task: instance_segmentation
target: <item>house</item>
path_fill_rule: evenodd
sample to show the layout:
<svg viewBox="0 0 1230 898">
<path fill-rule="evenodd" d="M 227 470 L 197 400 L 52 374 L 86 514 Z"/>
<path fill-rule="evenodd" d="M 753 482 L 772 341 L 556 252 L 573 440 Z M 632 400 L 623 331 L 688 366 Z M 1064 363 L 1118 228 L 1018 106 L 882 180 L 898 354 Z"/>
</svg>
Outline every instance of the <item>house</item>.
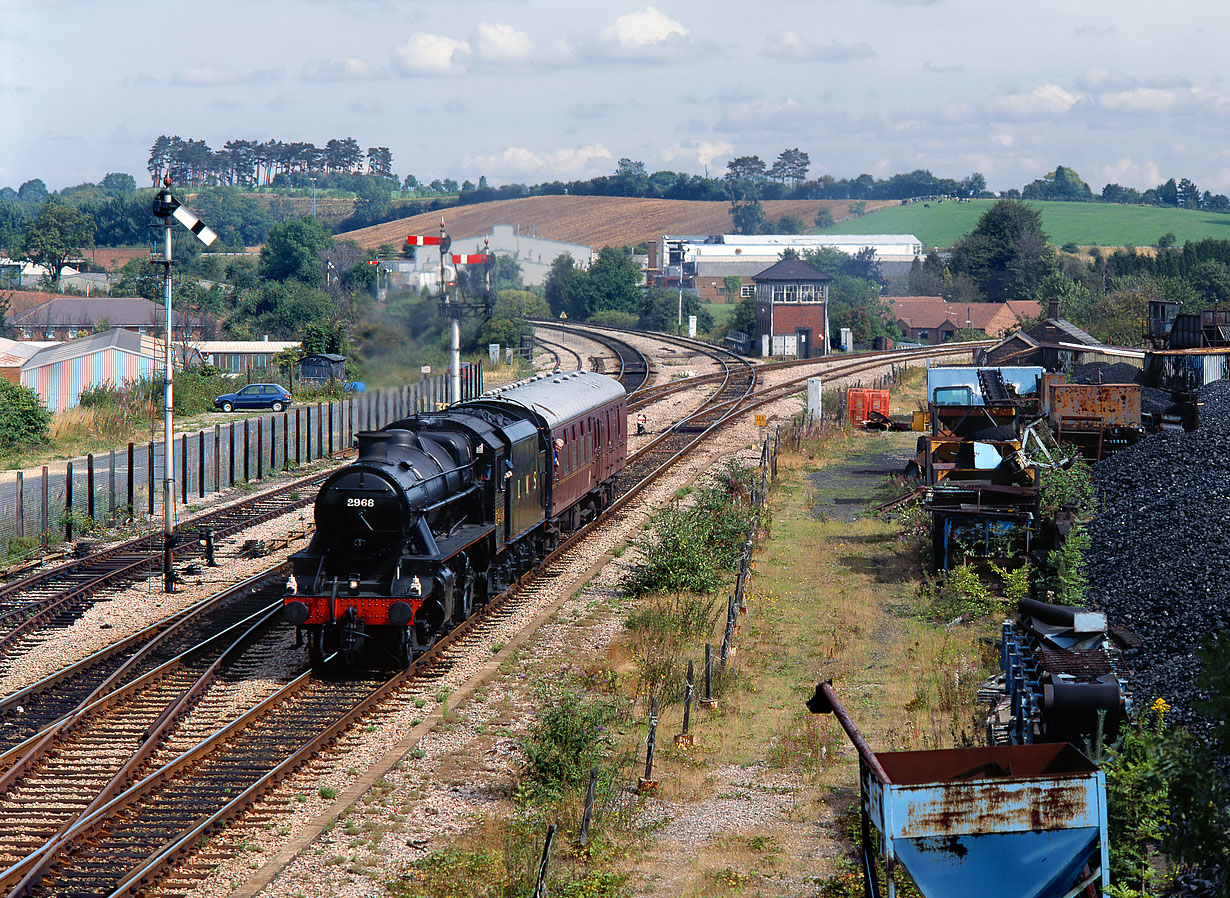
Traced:
<svg viewBox="0 0 1230 898">
<path fill-rule="evenodd" d="M 53 342 L 33 341 L 22 342 L 6 338 L 0 338 L 0 376 L 13 383 L 20 384 L 20 370 L 26 361 L 42 349 L 57 344 Z"/>
<path fill-rule="evenodd" d="M 137 297 L 89 297 L 54 295 L 32 308 L 11 315 L 11 325 L 22 339 L 70 340 L 80 335 L 115 327 L 133 330 L 140 334 L 161 335 L 165 327 L 164 307 L 149 300 Z M 173 331 L 176 339 L 199 340 L 202 334 L 200 320 L 194 320 L 188 325 L 190 318 L 182 309 L 173 306 Z"/>
<path fill-rule="evenodd" d="M 829 328 L 828 315 L 828 287 L 831 277 L 800 260 L 791 259 L 778 262 L 755 276 L 756 334 L 762 356 L 810 358 L 828 355 Z"/>
<path fill-rule="evenodd" d="M 555 259 L 562 255 L 571 255 L 577 268 L 588 269 L 594 256 L 593 247 L 538 238 L 535 229 L 526 230 L 511 224 L 494 225 L 490 234 L 465 237 L 453 237 L 451 245 L 451 254 L 463 254 L 488 252 L 511 257 L 520 265 L 523 283 L 528 286 L 544 284 Z M 400 289 L 439 289 L 440 258 L 438 246 L 417 247 L 414 261 L 390 260 L 380 262 L 381 268 L 389 273 L 390 285 Z"/>
<path fill-rule="evenodd" d="M 163 369 L 164 352 L 162 342 L 151 336 L 120 328 L 113 328 L 107 331 L 45 348 L 36 353 L 21 367 L 20 382 L 38 393 L 44 405 L 54 413 L 77 406 L 83 391 L 106 384 L 120 386 L 127 382 L 155 376 Z M 183 357 L 187 354 L 190 364 L 200 364 L 199 353 L 176 345 L 174 355 L 180 357 L 172 363 L 181 368 Z"/>
<path fill-rule="evenodd" d="M 1042 311 L 1041 305 L 1034 301 L 1012 301 L 1001 303 L 951 303 L 942 297 L 903 297 L 891 298 L 892 314 L 906 341 L 922 343 L 940 343 L 950 339 L 960 330 L 972 330 L 994 338 L 1000 337 L 1017 328 L 1025 321 L 1038 317 Z"/>
<path fill-rule="evenodd" d="M 1145 364 L 1145 353 L 1140 350 L 1108 346 L 1070 322 L 1060 317 L 1057 300 L 1051 300 L 1046 318 L 1029 328 L 1015 331 L 987 349 L 979 351 L 975 360 L 977 365 L 994 366 L 1040 365 L 1051 371 L 1069 371 L 1073 366 L 1095 362 L 1126 363 L 1139 368 Z"/>
</svg>

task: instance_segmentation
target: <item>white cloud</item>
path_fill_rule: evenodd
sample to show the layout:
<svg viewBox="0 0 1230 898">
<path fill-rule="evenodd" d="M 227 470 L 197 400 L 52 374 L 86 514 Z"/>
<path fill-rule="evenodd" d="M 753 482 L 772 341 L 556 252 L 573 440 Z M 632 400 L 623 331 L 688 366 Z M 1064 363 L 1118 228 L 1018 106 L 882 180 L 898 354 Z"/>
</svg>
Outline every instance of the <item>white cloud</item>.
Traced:
<svg viewBox="0 0 1230 898">
<path fill-rule="evenodd" d="M 525 147 L 510 147 L 498 153 L 465 157 L 462 161 L 463 168 L 470 170 L 484 170 L 492 177 L 500 179 L 516 179 L 548 175 L 554 178 L 573 178 L 606 172 L 610 167 L 608 162 L 616 157 L 602 144 L 592 144 L 587 146 L 541 151 L 535 151 Z"/>
<path fill-rule="evenodd" d="M 1136 87 L 1132 89 L 1101 93 L 1097 98 L 1098 107 L 1108 112 L 1130 114 L 1148 113 L 1157 114 L 1174 114 L 1206 110 L 1213 111 L 1212 107 L 1224 104 L 1224 100 L 1216 95 L 1187 88 Z"/>
<path fill-rule="evenodd" d="M 470 39 L 470 49 L 475 59 L 481 62 L 494 65 L 519 65 L 532 61 L 534 56 L 534 47 L 528 35 L 506 24 L 490 23 L 480 23 Z"/>
<path fill-rule="evenodd" d="M 935 74 L 952 74 L 963 73 L 967 71 L 966 67 L 962 64 L 943 65 L 926 61 L 922 67 L 923 71 Z"/>
<path fill-rule="evenodd" d="M 613 24 L 604 29 L 603 36 L 623 48 L 637 47 L 641 48 L 659 45 L 674 38 L 687 38 L 690 31 L 681 23 L 663 14 L 652 5 L 643 10 L 618 17 Z"/>
<path fill-rule="evenodd" d="M 173 72 L 170 78 L 171 83 L 183 86 L 208 87 L 231 85 L 246 85 L 275 82 L 281 79 L 282 70 L 278 68 L 260 69 L 247 72 L 237 72 L 228 68 L 212 66 L 188 66 Z"/>
<path fill-rule="evenodd" d="M 1045 118 L 1066 114 L 1080 100 L 1079 96 L 1056 84 L 1048 83 L 1036 87 L 1029 91 L 1007 94 L 992 98 L 987 104 L 987 111 L 994 116 L 1015 119 Z"/>
<path fill-rule="evenodd" d="M 317 82 L 336 82 L 369 80 L 377 76 L 377 72 L 365 60 L 350 57 L 338 59 L 319 60 L 306 63 L 301 72 L 302 80 Z"/>
<path fill-rule="evenodd" d="M 443 76 L 460 75 L 466 72 L 465 60 L 471 54 L 468 42 L 429 33 L 421 33 L 414 35 L 393 50 L 393 65 L 398 71 L 408 75 Z"/>
<path fill-rule="evenodd" d="M 873 57 L 877 54 L 868 43 L 862 42 L 855 44 L 843 44 L 835 40 L 826 45 L 813 44 L 793 29 L 770 35 L 760 52 L 760 57 L 800 62 L 831 62 Z"/>
<path fill-rule="evenodd" d="M 477 67 L 504 68 L 525 66 L 535 59 L 534 45 L 528 35 L 507 24 L 483 22 L 478 24 L 469 38 L 463 40 L 441 35 L 422 33 L 413 35 L 393 51 L 393 67 L 402 74 L 430 76 L 460 76 L 468 73 Z"/>
<path fill-rule="evenodd" d="M 574 64 L 582 62 L 674 62 L 697 56 L 704 49 L 685 25 L 671 18 L 651 5 L 641 10 L 620 16 L 597 34 L 571 36 L 556 47 L 551 55 L 560 64 Z"/>
<path fill-rule="evenodd" d="M 1141 189 L 1149 189 L 1164 181 L 1159 165 L 1151 160 L 1136 162 L 1127 156 L 1112 163 L 1094 167 L 1093 171 L 1097 173 L 1093 183 L 1116 183 Z"/>
<path fill-rule="evenodd" d="M 724 141 L 693 140 L 684 142 L 677 142 L 661 151 L 661 156 L 664 162 L 671 163 L 677 160 L 693 161 L 705 167 L 712 165 L 715 160 L 732 156 L 734 152 L 734 147 L 731 143 Z"/>
<path fill-rule="evenodd" d="M 714 126 L 716 130 L 740 132 L 765 131 L 787 132 L 818 127 L 823 123 L 832 126 L 832 119 L 826 120 L 825 112 L 816 106 L 800 102 L 788 97 L 785 101 L 777 103 L 757 102 L 744 103 L 726 111 Z"/>
</svg>

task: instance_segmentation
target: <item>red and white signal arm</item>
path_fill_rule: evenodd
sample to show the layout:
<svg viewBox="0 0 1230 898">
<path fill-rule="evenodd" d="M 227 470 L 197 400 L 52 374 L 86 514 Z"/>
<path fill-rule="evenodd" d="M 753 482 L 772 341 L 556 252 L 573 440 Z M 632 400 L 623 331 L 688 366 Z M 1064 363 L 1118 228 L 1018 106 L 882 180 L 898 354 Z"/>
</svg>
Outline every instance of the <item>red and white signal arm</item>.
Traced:
<svg viewBox="0 0 1230 898">
<path fill-rule="evenodd" d="M 433 246 L 441 244 L 441 238 L 437 236 L 409 235 L 406 240 L 407 245 L 416 246 Z"/>
<path fill-rule="evenodd" d="M 452 254 L 451 259 L 454 264 L 480 264 L 491 260 L 492 256 L 489 254 L 476 253 L 478 254 Z"/>
</svg>

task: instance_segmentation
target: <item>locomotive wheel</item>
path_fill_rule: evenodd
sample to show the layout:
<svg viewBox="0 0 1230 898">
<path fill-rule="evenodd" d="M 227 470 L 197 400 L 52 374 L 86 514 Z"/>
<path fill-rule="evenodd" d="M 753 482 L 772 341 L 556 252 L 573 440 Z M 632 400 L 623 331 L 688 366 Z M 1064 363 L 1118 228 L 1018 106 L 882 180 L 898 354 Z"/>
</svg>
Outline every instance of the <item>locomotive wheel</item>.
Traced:
<svg viewBox="0 0 1230 898">
<path fill-rule="evenodd" d="M 453 620 L 454 624 L 460 624 L 470 617 L 474 609 L 474 597 L 475 591 L 474 586 L 475 576 L 471 573 L 466 576 L 464 587 L 454 597 Z"/>
<path fill-rule="evenodd" d="M 322 628 L 317 627 L 308 632 L 308 644 L 309 660 L 311 668 L 315 670 L 321 668 L 324 663 L 324 634 Z"/>
<path fill-rule="evenodd" d="M 394 656 L 396 665 L 402 668 L 408 668 L 413 660 L 414 654 L 410 635 L 410 631 L 408 627 L 399 628 L 398 636 L 394 650 Z"/>
</svg>

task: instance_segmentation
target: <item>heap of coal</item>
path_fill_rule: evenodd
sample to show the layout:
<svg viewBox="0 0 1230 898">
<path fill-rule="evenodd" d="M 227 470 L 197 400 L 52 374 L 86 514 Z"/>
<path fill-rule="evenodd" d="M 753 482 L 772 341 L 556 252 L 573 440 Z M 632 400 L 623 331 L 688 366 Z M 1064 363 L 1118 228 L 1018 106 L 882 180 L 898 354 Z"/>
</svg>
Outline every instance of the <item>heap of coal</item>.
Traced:
<svg viewBox="0 0 1230 898">
<path fill-rule="evenodd" d="M 1222 380 L 1203 387 L 1199 429 L 1189 432 L 1163 430 L 1097 464 L 1094 469 L 1101 511 L 1089 527 L 1092 543 L 1087 559 L 1090 603 L 1104 610 L 1111 622 L 1137 632 L 1144 645 L 1127 655 L 1133 696 L 1139 705 L 1160 696 L 1174 707 L 1167 719 L 1207 736 L 1210 725 L 1191 708 L 1199 664 L 1192 652 L 1206 635 L 1230 628 L 1230 382 Z"/>
<path fill-rule="evenodd" d="M 1126 363 L 1091 363 L 1074 367 L 1071 377 L 1072 383 L 1089 384 L 1141 384 L 1141 410 L 1144 415 L 1174 414 L 1172 394 L 1168 391 L 1145 385 L 1143 370 Z"/>
</svg>

